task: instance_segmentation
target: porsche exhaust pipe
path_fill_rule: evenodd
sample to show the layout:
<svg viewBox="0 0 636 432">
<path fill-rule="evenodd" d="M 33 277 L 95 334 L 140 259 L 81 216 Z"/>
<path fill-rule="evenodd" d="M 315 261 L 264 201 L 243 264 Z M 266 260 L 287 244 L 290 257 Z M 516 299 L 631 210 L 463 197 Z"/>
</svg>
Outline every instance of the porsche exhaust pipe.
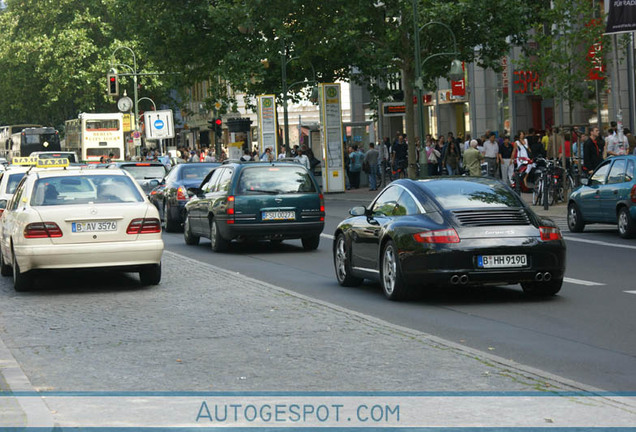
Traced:
<svg viewBox="0 0 636 432">
<path fill-rule="evenodd" d="M 537 281 L 543 281 L 544 279 L 544 274 L 540 272 L 538 272 L 537 274 L 536 272 L 535 279 Z"/>
<path fill-rule="evenodd" d="M 551 277 L 551 273 L 547 272 L 546 271 L 543 275 L 543 281 L 548 282 L 550 281 L 552 276 Z"/>
<path fill-rule="evenodd" d="M 455 285 L 459 284 L 460 280 L 460 279 L 459 275 L 453 275 L 450 279 L 451 284 Z"/>
<path fill-rule="evenodd" d="M 464 285 L 467 284 L 468 280 L 468 276 L 466 275 L 462 275 L 459 279 L 460 284 Z"/>
</svg>

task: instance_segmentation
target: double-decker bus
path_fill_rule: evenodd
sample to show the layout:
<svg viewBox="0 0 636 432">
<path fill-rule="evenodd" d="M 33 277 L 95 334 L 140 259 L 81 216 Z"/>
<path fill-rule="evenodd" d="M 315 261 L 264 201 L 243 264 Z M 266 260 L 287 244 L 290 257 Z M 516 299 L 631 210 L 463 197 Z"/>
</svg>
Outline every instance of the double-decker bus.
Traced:
<svg viewBox="0 0 636 432">
<path fill-rule="evenodd" d="M 75 151 L 82 161 L 98 163 L 102 158 L 114 161 L 123 161 L 125 157 L 124 144 L 123 113 L 81 113 L 77 119 L 67 120 L 65 124 L 65 131 L 64 150 Z"/>
<path fill-rule="evenodd" d="M 12 125 L 0 126 L 0 157 L 3 157 L 8 160 L 15 156 L 21 156 L 19 155 L 13 155 L 14 140 L 13 136 L 21 132 L 25 129 L 30 128 L 39 128 L 43 126 L 36 124 L 20 124 L 18 125 Z"/>
</svg>

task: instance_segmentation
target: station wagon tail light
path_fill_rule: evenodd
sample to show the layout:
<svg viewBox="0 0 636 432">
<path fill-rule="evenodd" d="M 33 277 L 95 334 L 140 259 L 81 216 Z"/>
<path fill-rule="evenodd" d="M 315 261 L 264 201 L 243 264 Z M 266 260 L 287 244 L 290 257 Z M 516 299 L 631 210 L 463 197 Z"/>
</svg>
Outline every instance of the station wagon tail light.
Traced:
<svg viewBox="0 0 636 432">
<path fill-rule="evenodd" d="M 231 195 L 227 197 L 227 205 L 226 214 L 233 217 L 231 219 L 226 220 L 227 224 L 233 224 L 234 222 L 235 209 L 234 207 L 235 201 L 235 197 Z"/>
<path fill-rule="evenodd" d="M 54 222 L 43 222 L 41 223 L 31 223 L 26 226 L 24 230 L 24 238 L 58 238 L 63 236 L 62 232 L 58 225 Z"/>
<path fill-rule="evenodd" d="M 630 193 L 631 202 L 636 203 L 636 184 L 632 186 Z"/>
<path fill-rule="evenodd" d="M 560 231 L 559 228 L 555 227 L 548 227 L 540 226 L 539 228 L 541 240 L 546 241 L 551 241 L 562 240 L 562 236 Z"/>
<path fill-rule="evenodd" d="M 176 194 L 177 200 L 182 201 L 188 200 L 188 196 L 186 188 L 182 186 L 179 186 L 176 192 Z"/>
<path fill-rule="evenodd" d="M 153 218 L 138 218 L 132 220 L 127 228 L 126 233 L 134 235 L 138 234 L 161 233 L 161 227 L 159 219 Z"/>
<path fill-rule="evenodd" d="M 323 213 L 325 212 L 324 198 L 323 194 L 319 194 L 320 204 L 320 212 Z M 324 216 L 320 216 L 320 221 L 324 221 L 325 220 Z"/>
<path fill-rule="evenodd" d="M 429 231 L 425 231 L 414 234 L 413 236 L 416 241 L 420 243 L 442 244 L 453 243 L 459 243 L 460 239 L 455 229 L 449 229 L 437 230 Z"/>
</svg>

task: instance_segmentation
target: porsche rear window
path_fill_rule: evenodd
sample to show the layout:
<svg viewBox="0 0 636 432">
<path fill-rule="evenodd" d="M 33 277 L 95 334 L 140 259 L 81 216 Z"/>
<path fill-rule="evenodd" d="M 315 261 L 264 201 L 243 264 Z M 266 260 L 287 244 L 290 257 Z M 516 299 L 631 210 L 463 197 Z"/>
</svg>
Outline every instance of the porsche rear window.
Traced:
<svg viewBox="0 0 636 432">
<path fill-rule="evenodd" d="M 100 175 L 96 176 L 69 176 L 40 178 L 35 182 L 30 205 L 37 206 L 64 205 L 72 205 L 94 203 L 119 203 L 142 202 L 143 198 L 129 177 L 118 175 Z"/>
<path fill-rule="evenodd" d="M 450 181 L 431 181 L 425 183 L 426 188 L 432 192 L 434 198 L 446 209 L 477 208 L 510 207 L 521 207 L 522 203 L 514 192 L 500 183 L 491 181 Z"/>
</svg>

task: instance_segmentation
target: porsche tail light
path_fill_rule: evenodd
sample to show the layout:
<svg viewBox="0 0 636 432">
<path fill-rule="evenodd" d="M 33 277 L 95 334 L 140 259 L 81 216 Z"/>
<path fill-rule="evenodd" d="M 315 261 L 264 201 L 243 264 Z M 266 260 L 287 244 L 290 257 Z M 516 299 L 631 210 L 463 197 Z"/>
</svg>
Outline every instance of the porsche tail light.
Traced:
<svg viewBox="0 0 636 432">
<path fill-rule="evenodd" d="M 235 197 L 231 195 L 227 197 L 227 204 L 226 213 L 228 216 L 232 216 L 232 218 L 227 220 L 227 224 L 232 224 L 236 221 L 234 221 L 235 210 L 234 206 L 235 202 Z"/>
<path fill-rule="evenodd" d="M 548 227 L 540 226 L 539 228 L 541 240 L 546 241 L 551 241 L 562 240 L 562 236 L 560 231 L 559 228 L 555 227 Z"/>
<path fill-rule="evenodd" d="M 58 225 L 54 222 L 43 222 L 41 223 L 31 223 L 26 226 L 24 230 L 24 238 L 58 238 L 63 236 L 62 232 Z"/>
<path fill-rule="evenodd" d="M 127 228 L 126 233 L 134 235 L 138 234 L 161 233 L 161 225 L 159 219 L 153 218 L 138 218 L 132 220 Z"/>
<path fill-rule="evenodd" d="M 179 186 L 176 192 L 176 196 L 177 200 L 181 201 L 185 201 L 189 199 L 188 194 L 186 188 L 182 186 Z"/>
<path fill-rule="evenodd" d="M 426 231 L 420 232 L 413 235 L 415 240 L 420 243 L 444 244 L 451 243 L 459 243 L 460 239 L 455 229 L 451 228 L 449 229 Z"/>
<path fill-rule="evenodd" d="M 636 203 L 636 184 L 632 186 L 630 193 L 631 202 Z"/>
</svg>

